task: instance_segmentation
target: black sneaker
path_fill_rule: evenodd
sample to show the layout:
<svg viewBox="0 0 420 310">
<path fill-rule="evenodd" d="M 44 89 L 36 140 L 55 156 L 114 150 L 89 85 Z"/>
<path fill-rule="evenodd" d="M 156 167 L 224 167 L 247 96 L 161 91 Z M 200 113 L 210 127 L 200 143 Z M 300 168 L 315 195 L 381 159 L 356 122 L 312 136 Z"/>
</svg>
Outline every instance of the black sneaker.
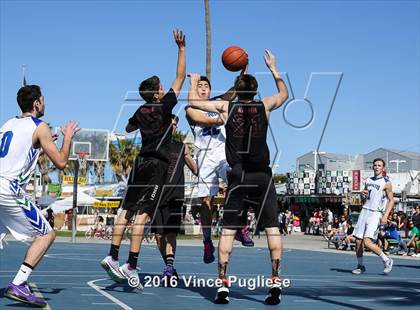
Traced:
<svg viewBox="0 0 420 310">
<path fill-rule="evenodd" d="M 274 282 L 271 286 L 265 299 L 265 303 L 268 305 L 278 305 L 281 301 L 281 294 L 282 292 L 281 287 L 279 283 Z M 279 279 L 278 277 L 273 277 L 272 280 Z"/>
<path fill-rule="evenodd" d="M 229 302 L 229 291 L 228 287 L 224 286 L 223 286 L 219 288 L 218 288 L 216 296 L 214 300 L 214 303 L 217 304 L 228 304 Z"/>
</svg>

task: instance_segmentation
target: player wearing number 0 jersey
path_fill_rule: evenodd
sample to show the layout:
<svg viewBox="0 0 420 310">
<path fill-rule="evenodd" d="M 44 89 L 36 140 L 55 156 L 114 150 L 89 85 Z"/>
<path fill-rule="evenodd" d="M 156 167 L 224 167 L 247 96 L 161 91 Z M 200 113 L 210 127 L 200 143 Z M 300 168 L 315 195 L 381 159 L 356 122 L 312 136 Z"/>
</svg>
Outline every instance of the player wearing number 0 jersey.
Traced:
<svg viewBox="0 0 420 310">
<path fill-rule="evenodd" d="M 8 120 L 0 129 L 0 243 L 8 232 L 17 240 L 23 241 L 34 239 L 27 252 L 23 263 L 13 281 L 9 283 L 4 295 L 8 298 L 41 307 L 47 306 L 45 300 L 34 295 L 27 284 L 29 276 L 55 239 L 55 234 L 48 222 L 34 203 L 27 194 L 25 189 L 35 169 L 41 150 L 50 158 L 57 168 L 64 169 L 67 162 L 72 136 L 78 131 L 76 122 L 70 122 L 61 130 L 64 136 L 62 149 L 58 150 L 54 142 L 48 125 L 38 118 L 43 117 L 45 105 L 40 87 L 36 85 L 29 85 L 21 88 L 17 94 L 17 100 L 22 112 L 21 116 Z"/>
<path fill-rule="evenodd" d="M 218 113 L 203 111 L 189 107 L 186 112 L 188 121 L 194 135 L 194 144 L 198 149 L 197 160 L 197 164 L 199 168 L 198 185 L 198 196 L 201 200 L 200 217 L 203 234 L 204 252 L 203 259 L 204 263 L 210 263 L 215 260 L 214 253 L 215 250 L 211 238 L 211 227 L 214 210 L 211 205 L 211 199 L 219 192 L 219 178 L 227 185 L 227 175 L 230 170 L 229 164 L 227 163 L 225 151 L 226 134 L 225 129 Z M 206 100 L 210 98 L 211 84 L 207 77 L 201 75 L 197 87 L 197 94 L 199 98 Z M 245 246 L 254 246 L 252 239 L 247 234 L 247 227 L 238 230 L 235 239 L 241 242 Z M 236 96 L 233 88 L 224 94 L 209 100 L 216 103 L 218 99 L 232 99 Z M 244 213 L 243 226 L 246 224 L 246 213 Z"/>
<path fill-rule="evenodd" d="M 385 164 L 384 160 L 377 158 L 373 162 L 374 177 L 366 179 L 365 189 L 362 194 L 366 199 L 354 230 L 353 234 L 356 239 L 356 252 L 358 264 L 356 269 L 352 270 L 353 274 L 360 274 L 366 271 L 363 261 L 363 250 L 365 246 L 381 258 L 384 264 L 384 273 L 387 274 L 392 270 L 393 261 L 384 254 L 379 246 L 372 242 L 377 239 L 380 224 L 385 225 L 389 215 L 392 210 L 394 205 L 392 189 L 392 185 L 388 178 L 383 175 Z"/>
</svg>

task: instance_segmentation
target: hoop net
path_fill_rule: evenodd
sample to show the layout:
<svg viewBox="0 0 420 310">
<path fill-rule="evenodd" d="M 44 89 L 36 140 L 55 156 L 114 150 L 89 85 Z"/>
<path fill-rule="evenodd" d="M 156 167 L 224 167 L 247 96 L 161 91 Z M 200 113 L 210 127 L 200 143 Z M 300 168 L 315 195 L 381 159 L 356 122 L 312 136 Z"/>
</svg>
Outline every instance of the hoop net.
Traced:
<svg viewBox="0 0 420 310">
<path fill-rule="evenodd" d="M 88 157 L 89 159 L 90 154 L 89 152 L 85 152 L 81 151 L 76 153 L 78 162 L 79 162 L 79 168 L 83 169 L 86 168 L 86 164 Z"/>
</svg>

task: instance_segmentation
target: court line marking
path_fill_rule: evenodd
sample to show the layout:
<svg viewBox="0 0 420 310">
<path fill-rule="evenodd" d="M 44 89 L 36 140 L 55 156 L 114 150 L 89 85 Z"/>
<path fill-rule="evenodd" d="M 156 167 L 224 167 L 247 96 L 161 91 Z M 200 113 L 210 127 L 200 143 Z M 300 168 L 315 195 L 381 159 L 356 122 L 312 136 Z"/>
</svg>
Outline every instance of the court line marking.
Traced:
<svg viewBox="0 0 420 310">
<path fill-rule="evenodd" d="M 110 294 L 102 290 L 101 287 L 96 285 L 95 282 L 99 281 L 108 280 L 107 278 L 104 278 L 100 279 L 92 280 L 86 283 L 96 291 L 119 306 L 125 310 L 132 310 L 134 309 L 130 307 L 121 301 Z"/>
<path fill-rule="evenodd" d="M 35 283 L 29 283 L 29 285 L 32 289 L 33 292 L 36 297 L 44 299 L 47 303 L 45 307 L 41 308 L 44 310 L 51 310 L 51 308 L 48 303 L 45 299 L 41 292 L 39 290 Z"/>
<path fill-rule="evenodd" d="M 377 300 L 375 299 L 351 299 L 348 301 L 353 302 L 374 302 Z"/>
</svg>

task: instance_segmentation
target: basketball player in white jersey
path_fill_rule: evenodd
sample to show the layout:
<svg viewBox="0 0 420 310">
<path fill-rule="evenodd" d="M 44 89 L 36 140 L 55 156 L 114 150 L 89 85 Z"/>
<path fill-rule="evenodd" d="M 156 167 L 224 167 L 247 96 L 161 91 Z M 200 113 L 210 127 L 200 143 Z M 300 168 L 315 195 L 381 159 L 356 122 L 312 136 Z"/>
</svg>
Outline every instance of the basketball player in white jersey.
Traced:
<svg viewBox="0 0 420 310">
<path fill-rule="evenodd" d="M 219 179 L 222 179 L 225 184 L 227 183 L 227 172 L 231 169 L 226 161 L 225 146 L 226 133 L 223 122 L 217 113 L 201 111 L 188 106 L 186 112 L 187 119 L 194 135 L 194 144 L 198 149 L 197 160 L 197 164 L 199 168 L 198 197 L 201 201 L 200 216 L 203 234 L 204 250 L 203 261 L 207 264 L 215 261 L 214 252 L 215 250 L 211 238 L 212 213 L 211 200 L 219 192 Z M 200 99 L 207 100 L 210 98 L 211 84 L 207 77 L 201 75 L 197 85 L 197 93 Z M 244 246 L 252 247 L 254 244 L 252 240 L 243 229 L 239 229 L 234 239 L 241 241 Z M 236 96 L 233 88 L 224 94 L 209 100 L 225 99 L 230 101 Z"/>
<path fill-rule="evenodd" d="M 12 282 L 10 282 L 4 294 L 5 297 L 40 307 L 45 307 L 47 304 L 44 299 L 35 296 L 31 291 L 28 285 L 28 278 L 33 270 L 42 258 L 55 239 L 55 233 L 36 205 L 29 198 L 25 192 L 25 188 L 35 169 L 41 149 L 50 159 L 58 169 L 64 169 L 68 159 L 71 142 L 74 134 L 79 130 L 77 122 L 70 121 L 60 130 L 64 136 L 62 148 L 58 150 L 54 142 L 48 125 L 40 119 L 44 114 L 45 104 L 40 87 L 36 85 L 29 85 L 21 87 L 17 94 L 18 104 L 22 112 L 21 116 L 10 119 L 0 128 L 0 242 L 8 232 L 17 240 L 23 241 L 34 239 L 27 251 L 22 265 Z"/>
<path fill-rule="evenodd" d="M 356 254 L 358 263 L 357 268 L 352 271 L 353 274 L 362 274 L 366 269 L 363 263 L 363 254 L 364 246 L 380 257 L 384 264 L 384 273 L 387 274 L 391 272 L 393 264 L 393 260 L 385 255 L 379 246 L 374 243 L 377 238 L 379 229 L 379 225 L 386 225 L 388 217 L 394 206 L 394 201 L 391 183 L 387 177 L 383 175 L 385 167 L 385 160 L 378 158 L 373 161 L 374 176 L 366 180 L 365 189 L 362 194 L 366 199 L 354 230 L 353 234 L 356 239 Z"/>
</svg>

